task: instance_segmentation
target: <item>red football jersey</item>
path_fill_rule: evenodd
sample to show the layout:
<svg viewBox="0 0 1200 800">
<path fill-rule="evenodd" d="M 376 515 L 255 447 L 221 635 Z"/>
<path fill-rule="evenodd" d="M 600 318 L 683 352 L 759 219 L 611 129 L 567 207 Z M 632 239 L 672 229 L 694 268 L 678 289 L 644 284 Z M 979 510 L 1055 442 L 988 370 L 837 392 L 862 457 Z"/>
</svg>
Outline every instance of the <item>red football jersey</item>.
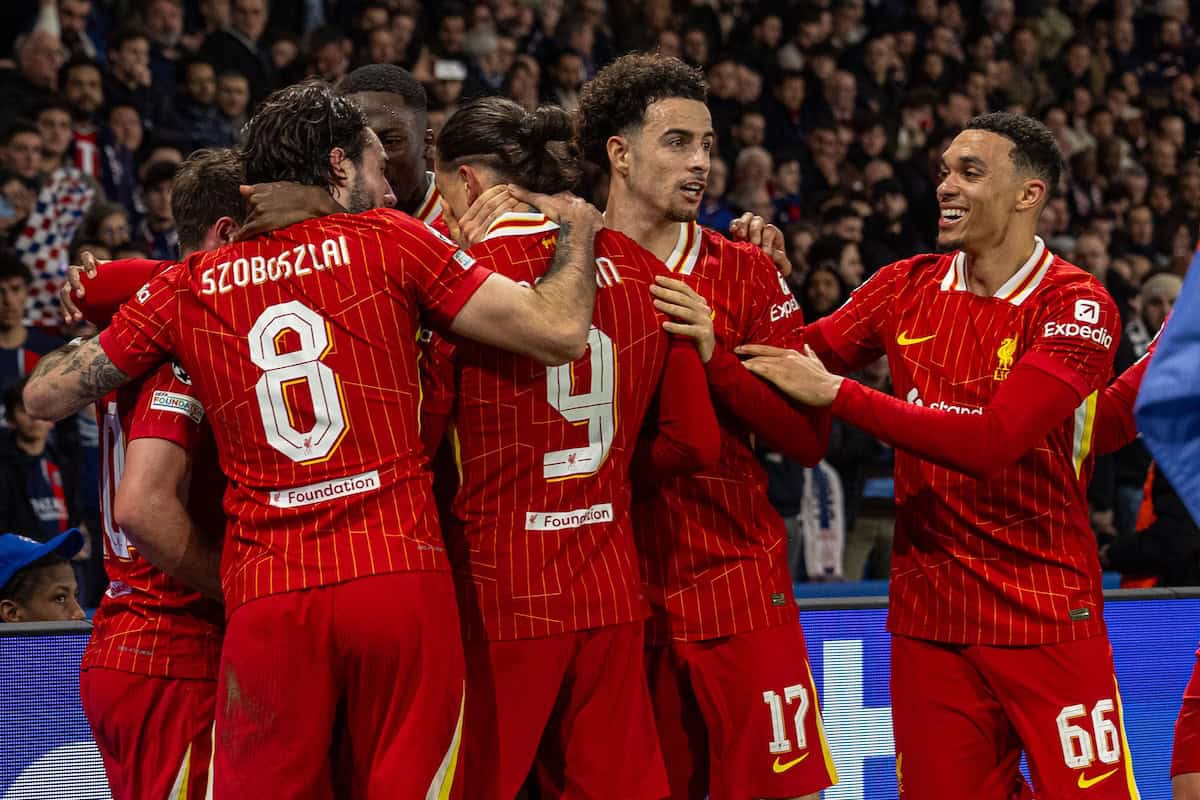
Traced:
<svg viewBox="0 0 1200 800">
<path fill-rule="evenodd" d="M 107 354 L 125 373 L 138 377 L 173 352 L 193 378 L 216 435 L 222 467 L 231 482 L 224 506 L 231 521 L 221 570 L 228 611 L 258 597 L 395 571 L 447 569 L 418 430 L 417 319 L 420 308 L 440 324 L 447 324 L 491 273 L 419 221 L 387 208 L 356 215 L 342 214 L 308 221 L 258 238 L 191 256 L 182 266 L 156 278 L 119 312 L 100 340 Z"/>
<path fill-rule="evenodd" d="M 450 429 L 461 480 L 446 533 L 462 596 L 467 635 L 497 640 L 539 637 L 645 619 L 648 613 L 632 531 L 629 468 L 645 420 L 664 374 L 669 341 L 648 289 L 663 263 L 623 234 L 605 229 L 595 239 L 598 291 L 587 353 L 572 364 L 549 368 L 523 357 L 467 341 L 428 349 L 432 377 L 447 372 L 438 362 L 453 357 L 453 377 L 440 383 L 455 392 L 453 405 L 433 395 L 428 410 L 453 407 Z M 557 226 L 538 213 L 509 213 L 498 219 L 472 251 L 517 282 L 536 283 L 550 266 L 557 240 Z M 708 406 L 699 406 L 695 415 L 713 414 Z M 702 369 L 695 355 L 697 373 L 703 386 Z"/>
<path fill-rule="evenodd" d="M 896 524 L 890 585 L 889 630 L 903 635 L 936 641 L 1001 645 L 1035 645 L 1103 634 L 1101 579 L 1095 537 L 1090 527 L 1086 490 L 1090 478 L 1097 391 L 1107 383 L 1119 334 L 1119 316 L 1111 298 L 1095 278 L 1053 255 L 1038 238 L 1032 257 L 990 298 L 968 291 L 963 254 L 923 255 L 884 267 L 858 289 L 843 307 L 809 327 L 806 337 L 817 351 L 855 368 L 886 354 L 896 396 L 953 414 L 980 414 L 1017 362 L 1031 365 L 1073 387 L 1081 405 L 1038 446 L 984 481 L 978 480 L 897 449 L 895 461 Z"/>
<path fill-rule="evenodd" d="M 420 221 L 436 228 L 445 234 L 445 224 L 442 218 L 443 209 L 441 195 L 436 185 L 434 173 L 427 171 L 426 175 L 429 182 L 427 191 L 419 208 L 414 212 L 413 216 Z"/>
<path fill-rule="evenodd" d="M 639 489 L 635 528 L 654 615 L 648 630 L 649 641 L 660 643 L 673 639 L 696 641 L 720 637 L 795 621 L 797 612 L 786 562 L 786 533 L 783 520 L 771 505 L 766 494 L 766 475 L 753 452 L 750 429 L 718 406 L 722 440 L 720 466 L 711 472 L 675 478 Z M 770 260 L 756 247 L 746 243 L 735 243 L 694 223 L 681 224 L 678 242 L 666 265 L 702 295 L 713 309 L 718 346 L 730 350 L 742 344 L 759 343 L 794 348 L 802 339 L 802 316 L 796 300 Z"/>
<path fill-rule="evenodd" d="M 143 558 L 113 520 L 113 508 L 128 443 L 140 438 L 159 438 L 177 444 L 192 456 L 188 510 L 201 533 L 219 541 L 224 537 L 225 519 L 216 500 L 224 493 L 225 481 L 218 466 L 212 432 L 203 421 L 204 410 L 186 373 L 175 364 L 163 364 L 154 374 L 108 395 L 96 405 L 100 428 L 100 482 L 105 571 L 111 581 L 93 621 L 94 628 L 83 661 L 82 668 L 103 667 L 157 677 L 216 679 L 223 629 L 223 605 L 179 584 Z"/>
</svg>

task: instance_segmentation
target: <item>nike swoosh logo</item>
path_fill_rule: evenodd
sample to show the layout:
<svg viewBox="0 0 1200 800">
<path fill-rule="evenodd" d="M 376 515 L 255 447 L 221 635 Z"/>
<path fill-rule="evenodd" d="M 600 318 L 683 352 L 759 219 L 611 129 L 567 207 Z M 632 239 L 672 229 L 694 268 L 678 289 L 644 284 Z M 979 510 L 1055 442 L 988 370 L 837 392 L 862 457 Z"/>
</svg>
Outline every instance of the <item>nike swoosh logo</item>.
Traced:
<svg viewBox="0 0 1200 800">
<path fill-rule="evenodd" d="M 1115 768 L 1109 771 L 1090 779 L 1086 777 L 1086 775 L 1081 773 L 1078 778 L 1077 784 L 1079 789 L 1087 789 L 1107 779 L 1119 771 L 1119 768 Z"/>
<path fill-rule="evenodd" d="M 906 331 L 902 331 L 897 338 L 897 343 L 902 346 L 915 345 L 935 338 L 936 334 L 922 337 L 913 338 L 909 338 Z"/>
<path fill-rule="evenodd" d="M 806 753 L 791 761 L 781 764 L 778 755 L 775 759 L 773 766 L 773 770 L 776 774 L 783 773 L 805 760 L 810 753 Z"/>
</svg>

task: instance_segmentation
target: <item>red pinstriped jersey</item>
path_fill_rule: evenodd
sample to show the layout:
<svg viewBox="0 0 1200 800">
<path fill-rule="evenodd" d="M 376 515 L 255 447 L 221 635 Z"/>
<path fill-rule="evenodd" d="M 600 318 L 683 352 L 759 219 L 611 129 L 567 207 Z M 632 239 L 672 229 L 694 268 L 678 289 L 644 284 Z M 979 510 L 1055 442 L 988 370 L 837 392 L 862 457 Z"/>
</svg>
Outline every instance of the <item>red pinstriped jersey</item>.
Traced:
<svg viewBox="0 0 1200 800">
<path fill-rule="evenodd" d="M 718 406 L 722 437 L 720 466 L 712 472 L 674 478 L 651 486 L 639 486 L 635 528 L 654 615 L 647 633 L 652 641 L 709 639 L 796 621 L 797 613 L 785 557 L 786 535 L 783 520 L 767 500 L 765 474 L 753 452 L 750 430 Z M 730 350 L 742 344 L 763 343 L 792 348 L 801 341 L 802 316 L 798 305 L 770 260 L 756 246 L 735 243 L 694 223 L 681 224 L 678 242 L 666 265 L 705 298 L 714 311 L 714 327 L 719 346 Z"/>
<path fill-rule="evenodd" d="M 845 306 L 808 329 L 816 350 L 827 346 L 851 367 L 887 355 L 896 396 L 953 414 L 980 413 L 1017 363 L 1030 364 L 1073 387 L 1080 406 L 1031 451 L 986 480 L 977 480 L 898 450 L 895 463 L 896 524 L 891 573 L 889 629 L 895 633 L 937 641 L 1002 645 L 1031 645 L 1083 638 L 1103 633 L 1101 579 L 1095 538 L 1090 527 L 1086 491 L 1093 465 L 1092 445 L 1097 393 L 1109 380 L 1120 321 L 1112 300 L 1097 280 L 1049 252 L 1038 238 L 1032 256 L 992 298 L 968 292 L 963 254 L 923 255 L 884 267 L 854 293 Z"/>
<path fill-rule="evenodd" d="M 219 468 L 211 429 L 203 422 L 204 410 L 185 371 L 173 364 L 165 364 L 144 380 L 127 385 L 96 404 L 101 431 L 100 481 L 105 571 L 111 581 L 92 622 L 94 627 L 82 664 L 83 668 L 101 667 L 157 677 L 192 679 L 216 679 L 223 631 L 223 605 L 181 585 L 144 559 L 113 520 L 113 507 L 129 443 L 140 438 L 158 438 L 175 443 L 191 457 L 188 510 L 200 533 L 219 541 L 223 538 L 225 521 L 218 502 L 226 485 Z"/>
<path fill-rule="evenodd" d="M 192 376 L 215 432 L 223 470 L 232 482 L 225 504 L 230 523 L 221 572 L 228 610 L 258 597 L 390 572 L 447 569 L 418 430 L 419 385 L 416 346 L 418 310 L 446 326 L 491 272 L 417 220 L 387 208 L 354 215 L 341 214 L 305 222 L 261 237 L 192 256 L 182 266 L 156 278 L 120 311 L 100 338 L 107 355 L 126 373 L 137 377 L 173 353 Z"/>
<path fill-rule="evenodd" d="M 453 503 L 453 522 L 447 526 L 451 557 L 459 582 L 467 634 L 497 640 L 539 637 L 644 619 L 648 615 L 632 531 L 629 467 L 642 426 L 664 370 L 669 341 L 648 288 L 663 266 L 653 255 L 617 231 L 603 230 L 595 239 L 598 291 L 587 353 L 572 364 L 550 368 L 510 353 L 473 343 L 458 343 L 453 355 L 455 400 L 451 427 L 461 484 Z M 509 213 L 495 221 L 485 238 L 471 249 L 513 280 L 534 283 L 545 273 L 555 252 L 557 226 L 538 213 Z M 448 353 L 441 347 L 429 351 L 434 362 Z"/>
</svg>

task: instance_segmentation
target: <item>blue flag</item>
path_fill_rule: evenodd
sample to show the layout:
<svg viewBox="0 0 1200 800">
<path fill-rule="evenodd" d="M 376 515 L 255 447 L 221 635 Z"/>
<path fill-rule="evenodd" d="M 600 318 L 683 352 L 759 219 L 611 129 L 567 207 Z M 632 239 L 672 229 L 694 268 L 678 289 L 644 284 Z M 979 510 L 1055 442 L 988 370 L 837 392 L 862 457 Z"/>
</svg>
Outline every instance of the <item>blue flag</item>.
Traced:
<svg viewBox="0 0 1200 800">
<path fill-rule="evenodd" d="M 1200 265 L 1200 249 L 1193 259 L 1170 321 L 1161 334 L 1157 347 L 1142 382 L 1135 408 L 1137 426 L 1147 447 L 1163 472 L 1184 502 L 1193 518 L 1200 521 Z"/>
</svg>

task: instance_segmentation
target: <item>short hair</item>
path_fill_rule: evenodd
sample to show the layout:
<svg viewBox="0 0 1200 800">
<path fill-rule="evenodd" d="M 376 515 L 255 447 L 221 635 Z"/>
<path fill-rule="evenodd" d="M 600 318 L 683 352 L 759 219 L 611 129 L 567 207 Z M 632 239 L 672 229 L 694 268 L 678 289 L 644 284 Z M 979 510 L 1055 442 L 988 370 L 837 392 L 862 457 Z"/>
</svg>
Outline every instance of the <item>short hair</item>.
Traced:
<svg viewBox="0 0 1200 800">
<path fill-rule="evenodd" d="M 25 606 L 32 602 L 34 593 L 43 581 L 46 568 L 68 562 L 58 552 L 51 552 L 16 571 L 4 586 L 0 586 L 0 601 L 9 600 L 21 606 Z"/>
<path fill-rule="evenodd" d="M 1037 176 L 1047 184 L 1047 196 L 1056 192 L 1064 167 L 1064 159 L 1053 133 L 1042 123 L 1030 116 L 1005 112 L 993 112 L 971 118 L 964 130 L 979 130 L 993 133 L 1007 138 L 1013 145 L 1010 155 L 1015 168 L 1020 172 Z"/>
<path fill-rule="evenodd" d="M 22 279 L 26 285 L 31 285 L 33 281 L 33 273 L 20 257 L 18 253 L 8 247 L 0 247 L 0 280 L 5 280 L 16 277 Z"/>
<path fill-rule="evenodd" d="M 162 160 L 148 165 L 141 183 L 143 190 L 148 190 L 164 183 L 173 183 L 179 165 L 171 161 Z"/>
<path fill-rule="evenodd" d="M 242 160 L 233 149 L 202 149 L 193 152 L 178 168 L 173 181 L 171 202 L 181 253 L 200 249 L 206 233 L 221 217 L 227 216 L 240 223 L 247 217 L 247 204 L 238 187 L 245 181 Z"/>
<path fill-rule="evenodd" d="M 35 121 L 44 113 L 48 111 L 61 111 L 69 115 L 73 116 L 73 107 L 64 99 L 58 96 L 51 96 L 40 101 L 33 107 L 31 115 Z"/>
<path fill-rule="evenodd" d="M 367 92 L 377 92 L 397 95 L 402 98 L 406 107 L 416 111 L 426 111 L 428 107 L 428 99 L 424 86 L 407 70 L 394 64 L 370 64 L 354 70 L 344 76 L 337 86 L 337 94 L 344 96 Z"/>
<path fill-rule="evenodd" d="M 181 84 L 186 82 L 189 70 L 194 66 L 199 65 L 206 65 L 214 71 L 214 82 L 216 78 L 216 68 L 212 61 L 200 55 L 192 55 L 180 59 L 176 67 L 175 73 L 177 82 Z"/>
<path fill-rule="evenodd" d="M 344 96 L 335 95 L 328 83 L 313 79 L 279 90 L 268 97 L 245 127 L 242 152 L 247 182 L 251 184 L 274 181 L 290 181 L 307 185 L 331 188 L 336 183 L 329 153 L 335 148 L 341 148 L 352 163 L 360 163 L 368 138 L 367 118 L 362 110 Z"/>
<path fill-rule="evenodd" d="M 436 145 L 439 162 L 454 166 L 466 163 L 477 163 L 494 170 L 505 180 L 539 193 L 551 194 L 573 189 L 580 176 L 579 155 L 574 141 L 575 131 L 571 116 L 562 108 L 552 105 L 542 106 L 530 113 L 510 99 L 489 96 L 464 106 L 449 118 L 440 131 Z"/>
<path fill-rule="evenodd" d="M 644 122 L 646 110 L 653 104 L 661 100 L 677 98 L 707 102 L 707 88 L 702 72 L 677 58 L 654 54 L 636 53 L 620 57 L 599 71 L 591 81 L 585 83 L 580 93 L 578 111 L 579 141 L 584 157 L 607 170 L 609 166 L 606 143 L 610 137 L 640 127 Z"/>
<path fill-rule="evenodd" d="M 145 39 L 148 43 L 150 39 L 149 33 L 142 27 L 135 25 L 126 25 L 117 29 L 109 39 L 108 48 L 112 52 L 120 49 L 128 42 L 137 39 Z"/>
<path fill-rule="evenodd" d="M 103 80 L 104 74 L 104 70 L 99 61 L 81 54 L 78 54 L 71 57 L 59 70 L 58 77 L 60 86 L 64 84 L 67 76 L 74 70 L 84 67 L 89 67 L 95 70 Z"/>
<path fill-rule="evenodd" d="M 37 126 L 33 121 L 26 119 L 17 119 L 6 127 L 0 135 L 0 146 L 8 146 L 15 137 L 23 133 L 30 134 L 41 135 Z"/>
</svg>

